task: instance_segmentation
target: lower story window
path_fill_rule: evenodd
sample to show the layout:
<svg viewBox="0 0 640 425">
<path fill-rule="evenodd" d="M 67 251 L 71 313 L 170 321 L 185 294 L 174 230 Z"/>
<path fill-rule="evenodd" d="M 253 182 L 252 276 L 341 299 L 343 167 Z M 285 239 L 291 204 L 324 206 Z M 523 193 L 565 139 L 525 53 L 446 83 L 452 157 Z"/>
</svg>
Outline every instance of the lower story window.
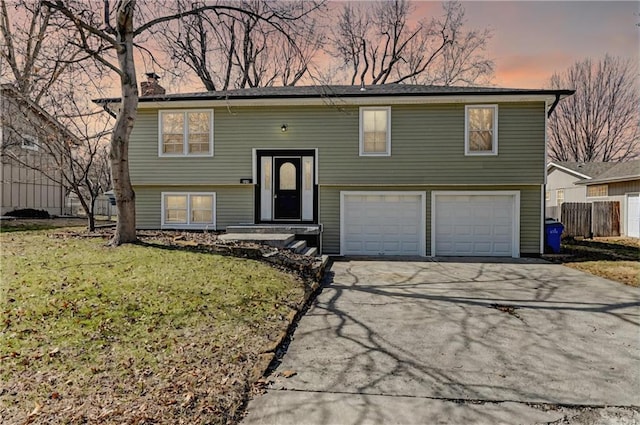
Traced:
<svg viewBox="0 0 640 425">
<path fill-rule="evenodd" d="M 174 193 L 166 192 L 162 194 L 162 228 L 198 228 L 203 229 L 208 228 L 215 229 L 215 193 Z"/>
</svg>

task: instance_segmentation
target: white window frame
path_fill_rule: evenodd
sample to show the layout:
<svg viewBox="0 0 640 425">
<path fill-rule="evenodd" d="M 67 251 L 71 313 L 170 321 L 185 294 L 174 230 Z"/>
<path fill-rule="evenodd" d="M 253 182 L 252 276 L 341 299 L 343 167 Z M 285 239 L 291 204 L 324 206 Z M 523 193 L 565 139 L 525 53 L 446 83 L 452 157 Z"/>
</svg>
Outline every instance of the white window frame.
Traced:
<svg viewBox="0 0 640 425">
<path fill-rule="evenodd" d="M 391 156 L 391 106 L 378 106 L 374 107 L 359 107 L 359 156 L 386 157 Z M 366 111 L 385 111 L 387 114 L 387 123 L 386 146 L 385 152 L 374 153 L 366 152 L 364 150 L 364 133 L 363 116 Z"/>
<path fill-rule="evenodd" d="M 465 156 L 498 156 L 498 104 L 479 104 L 477 105 L 465 105 Z M 493 124 L 492 151 L 471 151 L 469 148 L 469 109 L 478 109 L 480 108 L 485 109 L 493 109 Z"/>
<path fill-rule="evenodd" d="M 596 184 L 598 185 L 593 185 L 587 186 L 586 195 L 587 198 L 608 197 L 608 184 Z M 605 189 L 605 194 L 601 195 L 600 194 L 594 195 L 590 194 L 590 189 L 596 190 L 594 189 L 597 188 L 601 188 L 604 187 Z"/>
<path fill-rule="evenodd" d="M 564 203 L 564 198 L 565 200 L 564 194 L 565 196 L 564 189 L 557 189 L 556 192 L 556 206 L 561 206 L 562 203 Z"/>
<path fill-rule="evenodd" d="M 185 109 L 171 110 L 167 109 L 158 111 L 158 157 L 210 157 L 214 156 L 214 109 Z M 188 133 L 189 135 L 188 116 L 189 113 L 208 113 L 210 117 L 209 126 L 210 130 L 209 139 L 209 151 L 205 153 L 189 153 Z M 183 140 L 183 153 L 163 153 L 163 114 L 176 114 L 178 113 L 182 113 L 184 117 Z"/>
<path fill-rule="evenodd" d="M 191 229 L 212 230 L 216 230 L 216 222 L 217 216 L 216 211 L 217 201 L 216 192 L 161 192 L 161 229 Z M 191 223 L 191 196 L 212 196 L 212 223 Z M 166 223 L 166 207 L 165 200 L 167 196 L 186 196 L 187 214 L 187 219 L 186 223 Z"/>
<path fill-rule="evenodd" d="M 39 149 L 39 141 L 37 137 L 36 136 L 28 135 L 23 135 L 21 139 L 21 148 L 30 150 L 34 151 L 38 151 Z M 31 142 L 29 143 L 24 143 L 26 142 Z"/>
</svg>

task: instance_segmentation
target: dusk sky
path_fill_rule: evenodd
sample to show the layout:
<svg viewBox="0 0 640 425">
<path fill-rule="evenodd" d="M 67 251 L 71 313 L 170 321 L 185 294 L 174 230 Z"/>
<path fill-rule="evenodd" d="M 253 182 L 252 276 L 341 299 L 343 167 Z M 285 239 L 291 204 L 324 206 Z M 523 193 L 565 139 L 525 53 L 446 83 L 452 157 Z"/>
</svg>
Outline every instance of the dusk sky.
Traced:
<svg viewBox="0 0 640 425">
<path fill-rule="evenodd" d="M 590 57 L 597 60 L 607 54 L 626 57 L 638 62 L 640 45 L 640 29 L 637 25 L 640 21 L 640 2 L 634 1 L 619 2 L 611 1 L 502 1 L 498 2 L 470 1 L 464 3 L 469 28 L 492 28 L 495 34 L 489 44 L 489 56 L 495 60 L 496 70 L 494 84 L 503 87 L 544 88 L 553 73 L 563 71 L 576 61 Z M 419 10 L 431 9 L 439 3 L 418 3 Z"/>
<path fill-rule="evenodd" d="M 640 29 L 637 25 L 640 21 L 640 1 L 463 1 L 466 14 L 465 29 L 493 29 L 493 37 L 488 44 L 488 56 L 495 60 L 495 76 L 492 83 L 499 87 L 528 88 L 546 88 L 553 72 L 563 72 L 576 61 L 590 57 L 596 61 L 606 54 L 630 58 L 637 63 L 640 56 Z M 442 12 L 442 3 L 438 1 L 416 1 L 414 19 L 430 20 L 432 16 L 439 16 Z M 204 89 L 194 76 L 190 76 L 191 85 L 183 79 L 178 82 L 163 80 L 170 91 L 198 91 Z M 331 7 L 340 8 L 341 0 L 329 3 Z"/>
</svg>

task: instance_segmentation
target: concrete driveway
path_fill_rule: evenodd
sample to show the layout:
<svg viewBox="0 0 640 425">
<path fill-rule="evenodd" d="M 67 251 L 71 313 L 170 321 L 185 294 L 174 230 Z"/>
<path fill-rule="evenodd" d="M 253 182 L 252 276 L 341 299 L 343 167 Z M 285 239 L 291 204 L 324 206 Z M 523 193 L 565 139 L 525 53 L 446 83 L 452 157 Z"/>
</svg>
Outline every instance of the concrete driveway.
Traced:
<svg viewBox="0 0 640 425">
<path fill-rule="evenodd" d="M 325 287 L 301 321 L 266 394 L 251 400 L 244 424 L 491 423 L 640 423 L 640 290 L 567 268 L 537 260 L 457 260 L 377 261 L 336 261 L 332 266 Z"/>
</svg>

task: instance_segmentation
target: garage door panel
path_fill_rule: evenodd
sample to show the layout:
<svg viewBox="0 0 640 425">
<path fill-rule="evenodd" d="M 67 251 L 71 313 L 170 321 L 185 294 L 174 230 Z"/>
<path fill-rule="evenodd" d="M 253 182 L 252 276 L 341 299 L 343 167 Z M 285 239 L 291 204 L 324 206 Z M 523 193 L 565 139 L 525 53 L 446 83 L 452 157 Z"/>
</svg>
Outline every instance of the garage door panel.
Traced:
<svg viewBox="0 0 640 425">
<path fill-rule="evenodd" d="M 434 192 L 434 241 L 432 241 L 436 255 L 469 256 L 512 256 L 516 250 L 514 246 L 516 224 L 515 209 L 516 196 L 512 194 L 439 194 Z"/>
<path fill-rule="evenodd" d="M 351 194 L 344 191 L 341 205 L 343 218 L 342 229 L 343 238 L 342 251 L 344 255 L 424 255 L 424 222 L 422 194 L 385 193 L 375 194 Z"/>
</svg>

